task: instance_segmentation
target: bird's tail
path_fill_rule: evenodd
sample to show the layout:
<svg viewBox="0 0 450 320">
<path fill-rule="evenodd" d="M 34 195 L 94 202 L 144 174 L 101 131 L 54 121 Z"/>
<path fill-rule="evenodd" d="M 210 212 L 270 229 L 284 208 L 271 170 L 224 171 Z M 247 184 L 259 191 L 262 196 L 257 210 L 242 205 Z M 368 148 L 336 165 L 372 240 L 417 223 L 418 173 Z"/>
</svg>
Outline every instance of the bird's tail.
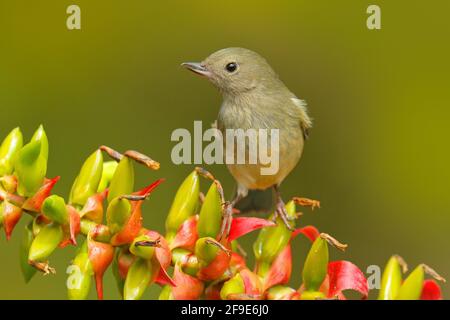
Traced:
<svg viewBox="0 0 450 320">
<path fill-rule="evenodd" d="M 249 190 L 247 196 L 238 202 L 235 206 L 236 209 L 240 210 L 241 213 L 247 213 L 251 212 L 262 213 L 266 213 L 271 211 L 274 203 L 274 193 L 273 188 L 269 188 L 265 190 Z"/>
</svg>

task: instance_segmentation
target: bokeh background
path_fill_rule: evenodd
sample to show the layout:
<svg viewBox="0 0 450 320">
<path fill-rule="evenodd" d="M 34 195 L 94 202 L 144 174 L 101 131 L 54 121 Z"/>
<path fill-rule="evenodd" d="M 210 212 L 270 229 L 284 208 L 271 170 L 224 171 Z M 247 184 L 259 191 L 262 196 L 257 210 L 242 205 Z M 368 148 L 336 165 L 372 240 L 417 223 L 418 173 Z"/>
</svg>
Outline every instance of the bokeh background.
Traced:
<svg viewBox="0 0 450 320">
<path fill-rule="evenodd" d="M 202 59 L 217 49 L 232 46 L 243 46 L 254 50 L 266 57 L 290 89 L 307 102 L 315 123 L 301 163 L 282 186 L 285 198 L 300 195 L 322 200 L 322 209 L 313 213 L 306 210 L 301 223 L 312 223 L 350 245 L 346 253 L 332 251 L 332 258 L 352 260 L 364 270 L 370 265 L 384 265 L 391 254 L 400 253 L 412 266 L 425 261 L 445 277 L 450 278 L 450 199 L 449 192 L 450 170 L 449 125 L 450 25 L 448 17 L 450 1 L 327 1 L 323 0 L 309 1 L 104 1 L 70 0 L 48 1 L 0 0 L 0 137 L 19 125 L 28 138 L 40 123 L 44 124 L 50 140 L 49 176 L 62 175 L 55 192 L 66 196 L 82 162 L 101 143 L 120 150 L 138 149 L 163 163 L 160 172 L 151 172 L 139 167 L 137 187 L 162 176 L 168 179 L 145 205 L 145 226 L 163 231 L 164 220 L 177 187 L 194 166 L 172 164 L 169 153 L 175 144 L 169 140 L 174 128 L 193 128 L 194 119 L 209 124 L 216 118 L 221 97 L 209 83 L 180 68 L 180 62 Z M 38 275 L 27 286 L 23 282 L 18 263 L 18 251 L 24 217 L 8 244 L 2 233 L 0 243 L 0 299 L 65 299 L 65 269 L 74 253 L 74 248 L 57 251 L 50 259 L 58 271 L 57 275 L 45 277 Z M 309 243 L 301 238 L 294 243 L 295 260 L 292 285 L 299 286 L 301 268 Z M 382 10 L 382 30 L 371 31 L 366 28 L 366 9 L 369 4 L 379 4 Z M 82 31 L 69 31 L 66 27 L 66 9 L 71 3 L 81 6 Z M 233 182 L 224 166 L 209 166 L 232 196 Z M 110 270 L 106 275 L 105 298 L 119 298 Z M 151 286 L 144 298 L 156 298 L 160 288 Z M 255 234 L 244 238 L 244 245 L 248 250 Z M 450 297 L 450 285 L 443 285 L 444 295 Z"/>
</svg>

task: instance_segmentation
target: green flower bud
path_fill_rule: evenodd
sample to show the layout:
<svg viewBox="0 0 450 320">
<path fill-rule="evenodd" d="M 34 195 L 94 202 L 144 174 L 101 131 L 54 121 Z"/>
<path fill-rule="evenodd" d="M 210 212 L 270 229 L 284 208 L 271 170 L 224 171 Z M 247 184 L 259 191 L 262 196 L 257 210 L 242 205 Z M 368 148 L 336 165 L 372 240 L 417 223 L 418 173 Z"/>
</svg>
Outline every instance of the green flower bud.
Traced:
<svg viewBox="0 0 450 320">
<path fill-rule="evenodd" d="M 384 270 L 383 275 L 381 281 L 381 287 L 379 293 L 378 300 L 393 300 L 397 296 L 402 283 L 402 273 L 401 266 L 397 257 L 393 255 L 389 260 Z"/>
<path fill-rule="evenodd" d="M 199 237 L 209 237 L 216 238 L 221 229 L 222 215 L 222 201 L 219 193 L 217 187 L 216 183 L 213 182 L 210 187 L 205 197 L 205 199 L 200 211 L 198 223 L 198 233 Z"/>
<path fill-rule="evenodd" d="M 115 234 L 120 231 L 129 219 L 131 214 L 131 205 L 128 199 L 120 199 L 118 196 L 110 201 L 110 203 L 108 206 L 106 214 L 107 221 L 107 225 L 111 233 Z"/>
<path fill-rule="evenodd" d="M 115 161 L 107 161 L 103 163 L 103 167 L 102 176 L 99 185 L 97 189 L 97 193 L 100 193 L 104 191 L 109 185 L 111 181 L 116 169 L 118 165 L 119 164 Z"/>
<path fill-rule="evenodd" d="M 183 182 L 179 188 L 176 194 L 171 207 L 165 224 L 166 228 L 167 236 L 168 240 L 175 234 L 182 223 L 190 217 L 195 214 L 195 210 L 199 199 L 200 188 L 199 183 L 199 177 L 196 171 L 193 171 Z"/>
<path fill-rule="evenodd" d="M 128 271 L 124 287 L 124 300 L 138 300 L 143 294 L 149 283 L 152 276 L 152 264 L 147 260 L 141 258 L 137 258 L 133 263 Z"/>
<path fill-rule="evenodd" d="M 155 247 L 149 246 L 142 246 L 136 245 L 137 242 L 146 241 L 151 241 L 153 240 L 149 237 L 145 235 L 141 235 L 141 236 L 136 237 L 130 246 L 129 249 L 132 254 L 143 259 L 150 260 L 154 255 L 155 251 Z"/>
<path fill-rule="evenodd" d="M 36 216 L 33 220 L 32 229 L 34 237 L 38 236 L 37 235 L 45 224 L 43 221 L 44 219 L 44 217 L 40 216 Z"/>
<path fill-rule="evenodd" d="M 30 142 L 37 141 L 39 141 L 41 144 L 41 154 L 47 161 L 48 159 L 48 155 L 49 145 L 47 136 L 44 129 L 42 125 L 41 124 L 37 130 L 36 130 L 31 139 Z"/>
<path fill-rule="evenodd" d="M 245 293 L 245 286 L 242 278 L 240 274 L 238 272 L 234 277 L 224 283 L 221 290 L 220 291 L 220 296 L 222 300 L 226 300 L 228 299 L 230 295 L 234 295 L 243 294 Z"/>
<path fill-rule="evenodd" d="M 33 222 L 31 221 L 25 228 L 22 238 L 22 241 L 20 247 L 20 255 L 19 253 L 21 271 L 25 281 L 27 284 L 32 278 L 37 270 L 28 264 L 28 257 L 30 246 L 33 241 L 34 237 L 32 229 Z"/>
<path fill-rule="evenodd" d="M 204 237 L 206 238 L 201 238 L 197 240 L 195 247 L 195 254 L 202 263 L 206 266 L 216 258 L 218 254 L 221 249 L 217 246 L 212 243 L 217 241 L 216 240 L 210 237 Z"/>
<path fill-rule="evenodd" d="M 277 225 L 273 227 L 266 227 L 261 230 L 253 246 L 253 250 L 255 255 L 256 260 L 261 264 L 265 264 L 269 266 L 279 254 L 288 244 L 290 240 L 291 236 L 291 232 L 285 225 L 282 221 L 281 218 L 277 218 Z M 286 209 L 289 216 L 294 216 L 296 213 L 295 203 L 291 201 L 286 204 Z M 258 274 L 262 275 L 259 270 L 258 269 Z M 262 271 L 267 268 L 262 268 L 261 273 Z"/>
<path fill-rule="evenodd" d="M 421 295 L 425 274 L 422 264 L 415 268 L 411 273 L 405 280 L 401 286 L 395 299 L 398 300 L 419 300 Z"/>
<path fill-rule="evenodd" d="M 108 227 L 104 225 L 98 224 L 93 221 L 84 218 L 80 220 L 80 225 L 81 233 L 82 233 L 87 235 L 91 233 L 91 231 L 95 229 L 95 235 L 94 239 L 97 241 L 104 242 L 109 242 L 111 238 L 111 234 L 109 229 Z"/>
<path fill-rule="evenodd" d="M 13 172 L 15 159 L 19 151 L 23 145 L 23 137 L 19 127 L 13 129 L 3 141 L 0 147 L 0 176 L 8 175 Z"/>
<path fill-rule="evenodd" d="M 134 169 L 132 160 L 124 155 L 119 163 L 117 167 L 111 180 L 109 189 L 108 198 L 108 202 L 110 202 L 116 197 L 124 195 L 128 195 L 132 193 L 134 189 Z"/>
<path fill-rule="evenodd" d="M 62 240 L 63 236 L 63 231 L 60 225 L 54 222 L 43 226 L 33 241 L 30 247 L 28 258 L 28 260 L 33 261 L 45 261 L 58 246 Z"/>
<path fill-rule="evenodd" d="M 41 141 L 32 141 L 23 147 L 18 154 L 15 163 L 15 170 L 18 180 L 18 193 L 22 196 L 30 197 L 39 189 L 43 182 L 47 171 L 47 161 L 41 154 Z"/>
<path fill-rule="evenodd" d="M 96 193 L 102 176 L 103 166 L 103 156 L 101 151 L 97 150 L 88 157 L 84 163 L 72 187 L 69 201 L 71 204 L 84 205 L 89 197 Z"/>
<path fill-rule="evenodd" d="M 180 248 L 177 248 L 172 251 L 172 264 L 175 265 L 178 263 L 183 266 L 182 267 L 182 271 L 187 274 L 192 276 L 196 276 L 198 273 L 200 269 L 200 263 L 197 256 L 192 254 L 189 250 L 184 249 Z"/>
<path fill-rule="evenodd" d="M 42 212 L 45 216 L 51 220 L 63 225 L 67 224 L 69 221 L 69 216 L 64 199 L 61 197 L 56 195 L 52 195 L 47 197 L 43 203 L 42 208 Z"/>
<path fill-rule="evenodd" d="M 93 272 L 92 265 L 89 258 L 88 254 L 87 241 L 84 242 L 78 251 L 70 266 L 68 267 L 67 272 L 69 274 L 67 282 L 68 294 L 68 298 L 71 300 L 83 300 L 87 298 L 91 285 Z"/>
<path fill-rule="evenodd" d="M 325 278 L 327 274 L 328 264 L 329 258 L 328 245 L 326 240 L 319 236 L 313 243 L 304 263 L 303 274 L 303 282 L 306 291 L 318 291 Z"/>
</svg>

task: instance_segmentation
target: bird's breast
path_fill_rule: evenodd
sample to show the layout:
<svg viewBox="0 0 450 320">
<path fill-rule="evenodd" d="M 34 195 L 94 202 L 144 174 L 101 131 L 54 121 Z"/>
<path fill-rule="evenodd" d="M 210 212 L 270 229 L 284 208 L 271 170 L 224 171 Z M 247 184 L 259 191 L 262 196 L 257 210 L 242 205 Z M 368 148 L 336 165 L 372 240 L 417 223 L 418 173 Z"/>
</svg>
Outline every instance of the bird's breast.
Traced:
<svg viewBox="0 0 450 320">
<path fill-rule="evenodd" d="M 232 143 L 234 152 L 233 163 L 229 163 L 230 157 L 225 159 L 228 167 L 231 173 L 237 181 L 250 189 L 264 189 L 280 183 L 292 170 L 298 162 L 301 156 L 304 142 L 302 132 L 298 121 L 289 117 L 288 112 L 284 111 L 282 107 L 273 106 L 271 113 L 269 108 L 243 103 L 232 103 L 224 101 L 218 116 L 217 126 L 221 131 L 224 138 L 224 150 L 226 151 L 230 143 Z M 239 149 L 238 139 L 235 133 L 237 129 L 241 129 L 241 133 L 247 134 L 249 129 L 254 129 L 254 131 L 259 133 L 260 129 L 264 129 L 267 134 L 266 144 L 261 144 L 260 138 L 256 139 L 256 147 L 251 145 L 250 140 L 246 134 L 244 142 L 245 158 L 245 163 L 237 163 L 237 153 L 243 151 Z M 272 161 L 278 161 L 276 173 L 270 174 L 262 174 L 261 169 L 272 164 L 262 163 L 260 156 L 261 152 L 269 154 Z M 278 134 L 278 141 L 272 140 L 273 130 L 276 130 Z M 267 150 L 260 150 L 267 144 Z M 256 164 L 250 161 L 257 158 Z M 274 141 L 278 145 L 271 145 Z M 272 153 L 277 152 L 277 157 Z"/>
</svg>

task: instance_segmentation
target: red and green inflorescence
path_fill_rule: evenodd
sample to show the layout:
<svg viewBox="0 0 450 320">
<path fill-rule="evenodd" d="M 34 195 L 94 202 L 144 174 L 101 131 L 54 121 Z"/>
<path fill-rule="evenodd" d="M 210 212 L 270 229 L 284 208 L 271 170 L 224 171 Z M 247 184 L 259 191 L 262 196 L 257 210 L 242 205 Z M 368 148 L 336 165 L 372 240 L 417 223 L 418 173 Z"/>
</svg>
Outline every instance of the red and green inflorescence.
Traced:
<svg viewBox="0 0 450 320">
<path fill-rule="evenodd" d="M 346 246 L 328 234 L 319 232 L 314 226 L 295 226 L 298 217 L 297 206 L 316 208 L 320 202 L 304 198 L 294 198 L 285 205 L 294 233 L 274 215 L 267 219 L 240 216 L 224 198 L 221 183 L 204 169 L 196 168 L 181 184 L 175 196 L 166 220 L 165 234 L 146 228 L 143 223 L 142 206 L 144 201 L 164 180 L 160 179 L 137 191 L 134 185 L 134 162 L 154 170 L 159 169 L 159 163 L 136 151 L 128 151 L 122 154 L 103 145 L 86 159 L 73 183 L 68 199 L 50 193 L 60 177 L 46 178 L 49 146 L 45 130 L 40 126 L 28 143 L 24 144 L 20 128 L 13 129 L 0 145 L 0 222 L 8 240 L 20 218 L 26 214 L 32 219 L 25 226 L 20 249 L 20 267 L 26 282 L 30 281 L 37 271 L 47 274 L 56 272 L 49 264 L 49 258 L 55 250 L 71 245 L 79 247 L 68 268 L 67 290 L 69 299 L 86 299 L 94 279 L 98 298 L 103 299 L 103 275 L 110 266 L 123 299 L 140 299 L 149 285 L 156 284 L 162 287 L 159 299 L 267 299 L 278 300 L 345 299 L 345 291 L 350 290 L 357 291 L 362 299 L 367 299 L 369 291 L 367 281 L 362 271 L 350 261 L 329 261 L 329 247 L 345 250 Z M 435 271 L 425 265 L 420 265 L 403 281 L 406 264 L 398 255 L 389 260 L 382 277 L 379 299 L 441 299 L 440 286 L 433 280 L 425 280 L 425 275 L 430 274 L 438 280 L 443 280 Z M 303 265 L 301 287 L 296 289 L 289 286 L 292 269 L 292 243 L 297 235 L 304 235 L 312 244 Z M 257 229 L 259 233 L 253 245 L 255 264 L 252 268 L 247 265 L 245 253 L 237 242 L 240 237 Z M 199 190 L 202 178 L 210 185 L 205 195 Z M 104 161 L 105 153 L 113 160 Z"/>
</svg>

